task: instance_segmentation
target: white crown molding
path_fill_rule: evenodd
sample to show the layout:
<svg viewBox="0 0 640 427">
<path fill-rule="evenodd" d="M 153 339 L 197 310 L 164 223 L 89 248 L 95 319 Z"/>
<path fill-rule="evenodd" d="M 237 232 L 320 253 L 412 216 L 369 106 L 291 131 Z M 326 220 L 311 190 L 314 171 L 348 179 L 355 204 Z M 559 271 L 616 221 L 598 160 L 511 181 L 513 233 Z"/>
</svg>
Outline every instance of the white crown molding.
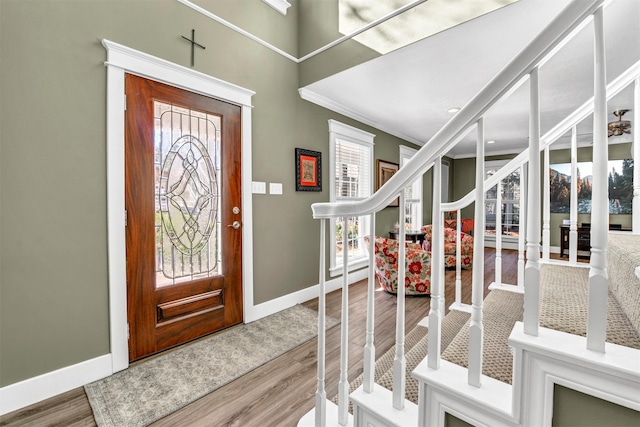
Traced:
<svg viewBox="0 0 640 427">
<path fill-rule="evenodd" d="M 352 110 L 334 101 L 322 96 L 307 88 L 300 88 L 299 91 L 301 98 L 305 100 L 360 122 L 407 141 L 420 146 L 424 145 L 424 141 L 420 141 L 395 129 L 384 126 L 359 114 Z"/>
<path fill-rule="evenodd" d="M 283 15 L 286 16 L 287 10 L 291 5 L 290 3 L 285 0 L 263 0 L 263 2 L 264 2 L 276 10 Z"/>
</svg>

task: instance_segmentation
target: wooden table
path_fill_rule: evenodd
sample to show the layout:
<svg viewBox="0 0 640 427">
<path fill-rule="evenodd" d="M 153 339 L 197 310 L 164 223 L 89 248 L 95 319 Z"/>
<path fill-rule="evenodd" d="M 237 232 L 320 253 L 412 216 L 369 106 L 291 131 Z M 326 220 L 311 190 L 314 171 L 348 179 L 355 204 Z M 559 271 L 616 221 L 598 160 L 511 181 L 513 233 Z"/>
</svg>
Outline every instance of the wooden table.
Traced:
<svg viewBox="0 0 640 427">
<path fill-rule="evenodd" d="M 423 244 L 425 237 L 425 233 L 417 230 L 411 230 L 405 232 L 405 240 L 413 242 Z M 398 240 L 398 231 L 389 231 L 389 238 L 393 239 Z"/>
</svg>

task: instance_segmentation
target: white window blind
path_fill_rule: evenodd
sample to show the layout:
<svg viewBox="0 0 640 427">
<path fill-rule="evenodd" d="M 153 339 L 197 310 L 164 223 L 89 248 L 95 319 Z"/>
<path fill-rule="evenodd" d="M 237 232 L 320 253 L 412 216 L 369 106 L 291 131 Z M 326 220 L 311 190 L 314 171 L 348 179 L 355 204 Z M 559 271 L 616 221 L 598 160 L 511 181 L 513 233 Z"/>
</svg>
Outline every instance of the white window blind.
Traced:
<svg viewBox="0 0 640 427">
<path fill-rule="evenodd" d="M 356 199 L 361 199 L 370 195 L 372 186 L 370 181 L 371 173 L 371 148 L 358 144 L 338 139 L 336 139 L 336 157 L 335 186 L 336 201 Z"/>
</svg>

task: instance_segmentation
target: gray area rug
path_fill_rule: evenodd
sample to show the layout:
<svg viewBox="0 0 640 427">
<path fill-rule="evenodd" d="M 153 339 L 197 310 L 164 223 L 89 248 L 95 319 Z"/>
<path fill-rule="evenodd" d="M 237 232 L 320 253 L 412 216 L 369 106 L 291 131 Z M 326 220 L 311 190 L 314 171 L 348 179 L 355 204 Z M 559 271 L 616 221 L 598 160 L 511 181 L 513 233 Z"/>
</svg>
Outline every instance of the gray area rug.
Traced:
<svg viewBox="0 0 640 427">
<path fill-rule="evenodd" d="M 252 323 L 238 326 L 131 367 L 99 381 L 86 385 L 85 389 L 98 426 L 145 426 L 166 416 L 222 386 L 313 338 L 317 335 L 317 311 L 297 305 Z M 327 329 L 339 323 L 338 319 L 327 317 Z"/>
</svg>

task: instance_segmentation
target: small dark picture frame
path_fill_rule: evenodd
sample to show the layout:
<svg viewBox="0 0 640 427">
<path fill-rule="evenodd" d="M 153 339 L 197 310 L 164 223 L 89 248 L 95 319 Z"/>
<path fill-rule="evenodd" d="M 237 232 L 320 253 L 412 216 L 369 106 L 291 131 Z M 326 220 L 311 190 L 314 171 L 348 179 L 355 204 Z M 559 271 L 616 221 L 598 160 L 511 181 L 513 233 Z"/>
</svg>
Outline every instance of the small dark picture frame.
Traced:
<svg viewBox="0 0 640 427">
<path fill-rule="evenodd" d="M 376 191 L 393 176 L 397 172 L 399 168 L 399 164 L 379 159 L 376 160 L 377 168 L 377 174 Z M 395 198 L 387 207 L 399 207 L 399 198 Z"/>
<path fill-rule="evenodd" d="M 321 154 L 320 152 L 308 150 L 300 148 L 295 148 L 296 180 L 296 191 L 322 191 L 321 158 Z"/>
</svg>

